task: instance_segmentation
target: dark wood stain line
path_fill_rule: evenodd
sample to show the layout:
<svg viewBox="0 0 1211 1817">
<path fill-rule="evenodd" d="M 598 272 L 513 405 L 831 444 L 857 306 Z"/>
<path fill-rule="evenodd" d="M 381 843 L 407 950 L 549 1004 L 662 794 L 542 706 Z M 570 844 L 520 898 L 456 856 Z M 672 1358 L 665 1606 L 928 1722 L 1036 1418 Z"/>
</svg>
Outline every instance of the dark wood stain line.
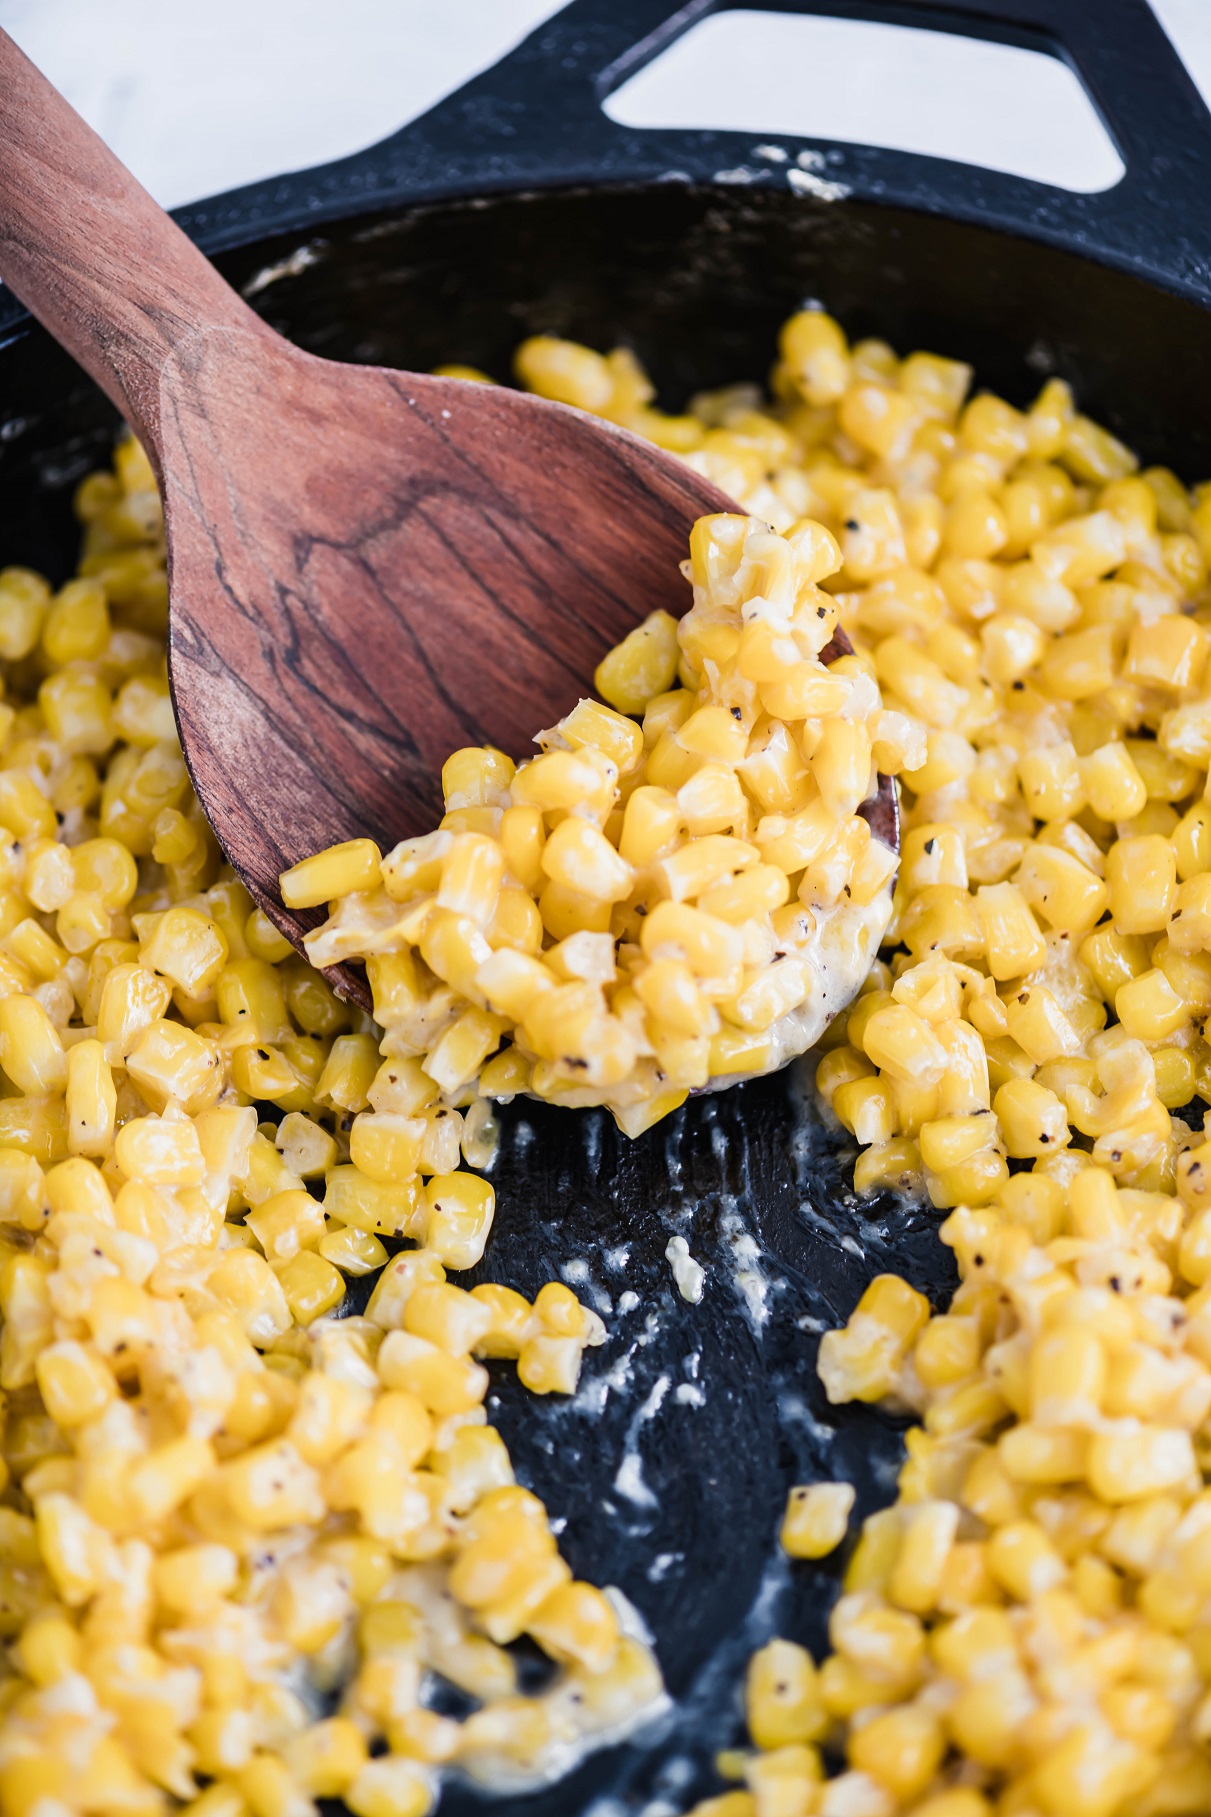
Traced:
<svg viewBox="0 0 1211 1817">
<path fill-rule="evenodd" d="M 639 471 L 639 462 L 648 452 L 648 445 L 614 426 L 556 404 L 553 408 L 587 425 L 607 445 L 606 436 L 618 436 L 637 457 L 634 463 L 606 468 L 605 479 L 621 483 L 620 510 L 627 505 L 661 509 L 661 502 Z M 440 415 L 436 420 L 425 411 L 415 396 L 405 396 L 405 389 L 397 374 L 392 376 L 395 390 L 459 462 L 470 469 L 476 482 L 473 494 L 476 509 L 490 518 L 487 500 L 495 497 L 506 520 L 515 514 L 514 500 L 501 494 L 497 481 L 483 467 L 480 456 L 454 444 Z M 530 540 L 539 540 L 562 566 L 570 566 L 590 590 L 601 591 L 601 574 L 583 566 L 575 540 L 523 518 Z M 598 629 L 595 621 L 581 618 L 574 595 L 570 593 L 564 607 L 566 615 L 579 620 L 590 632 Z M 609 605 L 627 611 L 629 598 L 612 585 L 605 590 Z M 494 524 L 503 541 L 512 549 L 506 528 Z M 721 508 L 727 509 L 731 504 L 719 494 Z M 504 393 L 512 399 L 518 394 Z"/>
</svg>

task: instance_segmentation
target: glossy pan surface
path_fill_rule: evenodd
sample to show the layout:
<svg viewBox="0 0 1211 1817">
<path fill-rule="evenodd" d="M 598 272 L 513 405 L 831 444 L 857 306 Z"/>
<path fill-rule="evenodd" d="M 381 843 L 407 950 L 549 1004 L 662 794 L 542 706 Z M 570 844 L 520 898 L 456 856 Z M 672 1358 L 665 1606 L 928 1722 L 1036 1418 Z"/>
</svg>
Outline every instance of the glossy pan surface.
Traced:
<svg viewBox="0 0 1211 1817">
<path fill-rule="evenodd" d="M 1109 198 L 1072 197 L 926 159 L 786 140 L 787 160 L 743 184 L 716 181 L 754 157 L 739 135 L 627 133 L 602 121 L 596 99 L 670 37 L 668 0 L 579 1 L 487 76 L 373 153 L 182 212 L 181 217 L 272 324 L 313 352 L 416 369 L 457 358 L 507 377 L 511 348 L 533 331 L 635 346 L 674 408 L 696 388 L 764 375 L 778 322 L 808 298 L 819 298 L 853 331 L 971 359 L 980 380 L 1022 403 L 1052 371 L 1072 381 L 1084 406 L 1140 450 L 1194 480 L 1211 475 L 1211 289 L 1203 253 L 1186 229 L 1211 128 L 1142 0 L 974 3 L 963 9 L 834 5 L 817 9 L 910 20 L 1057 47 L 1076 61 L 1124 148 L 1129 178 Z M 853 1150 L 821 1124 L 804 1067 L 694 1102 L 633 1144 L 603 1116 L 516 1103 L 503 1112 L 496 1231 L 477 1275 L 528 1291 L 561 1276 L 602 1313 L 610 1333 L 572 1401 L 536 1401 L 494 1364 L 493 1408 L 521 1475 L 546 1501 L 575 1571 L 623 1589 L 654 1633 L 675 1707 L 668 1721 L 546 1791 L 510 1801 L 518 1817 L 664 1817 L 717 1787 L 710 1761 L 744 1734 L 738 1687 L 748 1652 L 778 1631 L 820 1648 L 840 1566 L 789 1565 L 775 1538 L 790 1483 L 840 1475 L 857 1483 L 859 1515 L 892 1499 L 903 1422 L 877 1408 L 828 1409 L 813 1366 L 820 1331 L 844 1320 L 870 1275 L 892 1267 L 942 1303 L 954 1278 L 935 1232 L 943 1214 L 883 1195 L 857 1204 L 849 1188 Z M 70 485 L 104 456 L 115 427 L 111 410 L 46 336 L 0 304 L 0 562 L 33 562 L 61 579 L 73 566 Z M 801 151 L 817 151 L 853 194 L 827 203 L 786 181 Z M 700 1305 L 680 1300 L 664 1250 L 680 1234 L 708 1272 Z M 483 1808 L 476 1791 L 451 1786 L 441 1808 L 453 1816 Z M 676 15 L 680 29 L 710 8 L 690 5 Z"/>
</svg>

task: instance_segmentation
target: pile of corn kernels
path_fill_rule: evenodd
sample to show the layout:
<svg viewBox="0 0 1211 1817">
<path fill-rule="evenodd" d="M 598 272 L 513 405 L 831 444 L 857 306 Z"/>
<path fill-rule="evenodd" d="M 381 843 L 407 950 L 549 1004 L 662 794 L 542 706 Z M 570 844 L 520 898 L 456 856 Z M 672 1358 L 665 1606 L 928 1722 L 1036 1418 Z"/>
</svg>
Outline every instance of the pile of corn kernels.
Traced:
<svg viewBox="0 0 1211 1817">
<path fill-rule="evenodd" d="M 507 1450 L 485 1415 L 486 1357 L 511 1358 L 533 1392 L 570 1392 L 601 1323 L 557 1282 L 529 1301 L 503 1285 L 465 1291 L 444 1277 L 481 1258 L 495 1207 L 491 1185 L 459 1164 L 487 1160 L 492 1121 L 396 1051 L 289 948 L 226 870 L 187 783 L 165 679 L 165 553 L 154 477 L 130 441 L 77 495 L 86 535 L 80 575 L 56 593 L 27 569 L 0 572 L 0 1068 L 0 1458 L 0 1809 L 6 1817 L 152 1817 L 178 1803 L 199 1817 L 313 1817 L 317 1798 L 340 1798 L 357 1817 L 418 1817 L 432 1805 L 443 1766 L 503 1788 L 548 1776 L 650 1712 L 663 1696 L 658 1669 L 619 1605 L 570 1575 L 538 1498 L 515 1483 Z M 508 1644 L 524 1632 L 556 1662 L 549 1688 L 523 1697 Z M 362 1316 L 336 1317 L 351 1278 L 378 1272 Z M 439 1679 L 464 1693 L 472 1712 L 459 1722 L 430 1707 Z"/>
<path fill-rule="evenodd" d="M 1210 698 L 1205 698 L 1211 501 L 1135 461 L 1052 381 L 1029 412 L 977 395 L 961 364 L 847 341 L 827 315 L 804 311 L 785 327 L 770 400 L 741 386 L 662 416 L 634 359 L 539 339 L 518 355 L 524 382 L 648 434 L 724 487 L 797 559 L 834 536 L 844 565 L 817 573 L 857 651 L 843 675 L 880 683 L 889 768 L 902 756 L 904 855 L 884 949 L 859 1000 L 827 1033 L 819 1092 L 861 1147 L 855 1183 L 928 1195 L 963 1281 L 943 1317 L 895 1276 L 881 1276 L 818 1357 L 829 1399 L 890 1400 L 918 1412 L 895 1506 L 864 1524 L 819 1666 L 789 1637 L 756 1654 L 745 1685 L 750 1747 L 719 1757 L 736 1788 L 698 1808 L 703 1817 L 1197 1817 L 1211 1809 L 1211 1566 L 1203 1577 L 1211 1405 L 1211 1140 L 1170 1113 L 1211 1090 Z M 180 763 L 163 669 L 164 549 L 151 473 L 132 444 L 81 489 L 82 576 L 56 595 L 24 570 L 0 575 L 0 863 L 0 1385 L 4 1392 L 0 1805 L 5 1817 L 150 1817 L 178 1801 L 203 1817 L 310 1817 L 316 1798 L 340 1797 L 358 1817 L 421 1817 L 447 1764 L 503 1787 L 552 1771 L 658 1706 L 659 1672 L 607 1596 L 570 1580 L 538 1500 L 518 1486 L 483 1409 L 483 1356 L 512 1357 L 534 1391 L 568 1391 L 601 1327 L 566 1288 L 461 1290 L 443 1276 L 481 1256 L 493 1213 L 490 1187 L 458 1166 L 491 1151 L 491 1098 L 534 1088 L 534 1069 L 435 1076 L 426 1028 L 387 1013 L 417 994 L 409 953 L 370 953 L 385 1033 L 338 1002 L 225 875 Z M 792 1556 L 823 1557 L 845 1538 L 853 1491 L 819 1483 L 793 1491 L 781 1535 Z M 543 1697 L 518 1697 L 509 1641 L 530 1633 L 561 1668 Z M 460 794 L 513 786 L 476 753 L 450 779 L 451 814 L 506 805 Z M 460 1723 L 429 1707 L 434 1676 L 461 1686 L 479 1706 Z M 336 1319 L 348 1278 L 382 1268 L 363 1317 Z M 667 626 L 656 626 L 653 693 L 674 693 Z M 612 698 L 611 741 L 650 703 L 636 694 Z M 554 962 L 552 989 L 604 982 Z M 797 903 L 813 852 L 769 916 Z M 693 751 L 673 795 L 717 755 Z M 649 673 L 625 645 L 614 674 Z M 681 684 L 714 684 L 690 658 Z"/>
<path fill-rule="evenodd" d="M 870 341 L 851 347 L 831 317 L 807 310 L 784 325 L 770 402 L 749 386 L 695 399 L 690 416 L 662 418 L 632 357 L 535 340 L 520 350 L 519 373 L 533 387 L 614 418 L 678 452 L 777 529 L 809 516 L 835 533 L 845 565 L 822 582 L 885 704 L 917 728 L 925 750 L 902 774 L 903 856 L 886 946 L 861 998 L 830 1030 L 817 1074 L 820 1096 L 860 1146 L 855 1185 L 928 1195 L 963 1283 L 942 1317 L 894 1275 L 875 1280 L 844 1330 L 822 1340 L 818 1370 L 831 1401 L 888 1399 L 915 1412 L 896 1506 L 866 1521 L 831 1620 L 832 1655 L 818 1666 L 793 1639 L 775 1640 L 752 1660 L 745 1699 L 753 1751 L 721 1755 L 720 1771 L 744 1784 L 697 1808 L 700 1817 L 1193 1817 L 1211 1810 L 1211 1378 L 1211 1134 L 1171 1114 L 1211 1090 L 1211 676 L 1211 488 L 1190 492 L 1166 469 L 1147 471 L 1053 379 L 1026 412 L 970 388 L 968 367 Z M 853 1496 L 845 1485 L 806 1485 L 791 1494 L 782 1539 L 792 1556 L 821 1557 L 843 1539 Z"/>
<path fill-rule="evenodd" d="M 925 757 L 925 739 L 902 712 L 883 709 L 877 684 L 852 655 L 820 662 L 837 626 L 837 606 L 817 583 L 842 565 L 835 538 L 810 518 L 776 532 L 756 517 L 702 517 L 689 539 L 693 605 L 681 620 L 655 612 L 600 663 L 595 683 L 609 705 L 586 698 L 536 741 L 544 753 L 519 766 L 491 747 L 456 751 L 442 770 L 446 814 L 435 832 L 403 841 L 383 858 L 371 840 L 353 840 L 301 862 L 280 880 L 287 907 L 331 906 L 330 918 L 304 941 L 315 966 L 366 959 L 385 1052 L 414 1057 L 445 1090 L 496 1099 L 523 1092 L 570 1107 L 609 1106 L 623 1132 L 635 1137 L 698 1090 L 772 1070 L 807 1050 L 865 980 L 888 925 L 896 857 L 859 811 L 886 774 Z"/>
</svg>

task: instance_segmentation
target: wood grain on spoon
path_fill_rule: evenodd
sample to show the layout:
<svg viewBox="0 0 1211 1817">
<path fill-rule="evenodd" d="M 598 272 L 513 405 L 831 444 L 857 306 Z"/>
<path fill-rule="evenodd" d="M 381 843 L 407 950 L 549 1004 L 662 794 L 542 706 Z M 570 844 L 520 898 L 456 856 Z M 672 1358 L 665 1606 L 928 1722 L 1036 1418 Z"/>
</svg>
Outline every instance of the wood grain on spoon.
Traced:
<svg viewBox="0 0 1211 1817">
<path fill-rule="evenodd" d="M 169 674 L 187 770 L 224 851 L 256 900 L 297 946 L 322 912 L 284 910 L 277 890 L 280 871 L 323 846 L 363 834 L 386 846 L 435 826 L 441 815 L 440 767 L 453 748 L 488 741 L 521 758 L 535 730 L 559 716 L 587 688 L 599 657 L 651 611 L 689 604 L 679 567 L 695 517 L 738 506 L 678 461 L 614 426 L 513 390 L 322 360 L 292 347 L 258 318 L 5 34 L 0 33 L 0 275 L 114 401 L 150 453 L 164 498 L 170 584 Z M 370 1007 L 364 975 L 341 967 L 338 986 Z M 896 843 L 892 797 L 875 827 Z"/>
</svg>

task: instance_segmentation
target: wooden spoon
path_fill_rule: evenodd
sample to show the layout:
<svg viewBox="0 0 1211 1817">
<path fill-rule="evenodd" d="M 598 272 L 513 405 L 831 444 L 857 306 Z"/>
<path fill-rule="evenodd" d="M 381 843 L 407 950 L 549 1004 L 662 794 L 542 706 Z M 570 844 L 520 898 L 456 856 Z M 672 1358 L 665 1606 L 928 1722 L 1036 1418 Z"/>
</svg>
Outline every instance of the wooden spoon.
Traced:
<svg viewBox="0 0 1211 1817">
<path fill-rule="evenodd" d="M 277 891 L 280 871 L 327 844 L 366 834 L 385 847 L 435 826 L 441 815 L 440 767 L 454 748 L 487 741 L 521 757 L 534 731 L 574 704 L 604 652 L 657 607 L 679 613 L 688 603 L 679 568 L 694 518 L 738 506 L 678 461 L 615 426 L 514 390 L 326 361 L 296 349 L 260 320 L 15 45 L 0 31 L 0 276 L 108 394 L 149 452 L 163 494 L 170 580 L 169 674 L 183 751 L 193 786 L 226 854 L 259 905 L 298 948 L 321 911 L 287 912 Z M 336 967 L 333 983 L 369 1008 L 362 970 Z M 890 844 L 898 842 L 890 787 L 875 827 Z"/>
</svg>

